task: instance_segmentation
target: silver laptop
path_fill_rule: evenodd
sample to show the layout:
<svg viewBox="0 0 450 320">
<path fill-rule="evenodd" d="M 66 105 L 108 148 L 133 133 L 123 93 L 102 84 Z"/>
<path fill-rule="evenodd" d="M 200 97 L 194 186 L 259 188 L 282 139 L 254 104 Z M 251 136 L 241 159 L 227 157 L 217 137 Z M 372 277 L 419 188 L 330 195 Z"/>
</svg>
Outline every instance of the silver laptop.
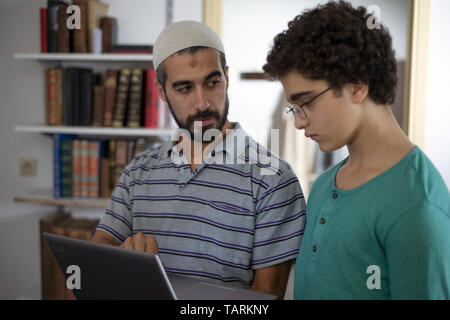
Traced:
<svg viewBox="0 0 450 320">
<path fill-rule="evenodd" d="M 274 300 L 276 296 L 245 289 L 227 286 L 207 281 L 176 275 L 167 275 L 158 255 L 129 250 L 121 248 L 47 233 L 42 233 L 45 239 L 66 279 L 66 284 L 77 299 L 140 299 L 187 300 Z"/>
</svg>

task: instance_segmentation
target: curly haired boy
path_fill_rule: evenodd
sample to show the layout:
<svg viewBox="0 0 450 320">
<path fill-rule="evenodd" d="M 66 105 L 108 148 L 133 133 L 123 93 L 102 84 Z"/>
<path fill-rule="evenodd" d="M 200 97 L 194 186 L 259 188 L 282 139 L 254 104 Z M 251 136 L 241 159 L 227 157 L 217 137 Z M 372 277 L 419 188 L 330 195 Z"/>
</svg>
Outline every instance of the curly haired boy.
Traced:
<svg viewBox="0 0 450 320">
<path fill-rule="evenodd" d="M 323 173 L 314 183 L 307 204 L 307 224 L 296 266 L 294 293 L 295 299 L 450 299 L 450 199 L 448 190 L 441 176 L 427 156 L 407 138 L 395 119 L 390 106 L 395 100 L 397 80 L 397 66 L 391 37 L 387 28 L 380 24 L 380 28 L 368 28 L 367 21 L 371 16 L 364 7 L 355 8 L 347 1 L 327 3 L 303 12 L 288 23 L 288 29 L 276 36 L 263 68 L 271 77 L 281 81 L 288 101 L 293 104 L 286 109 L 294 114 L 296 128 L 305 131 L 305 136 L 317 142 L 322 151 L 332 151 L 346 145 L 350 155 L 340 163 Z"/>
</svg>

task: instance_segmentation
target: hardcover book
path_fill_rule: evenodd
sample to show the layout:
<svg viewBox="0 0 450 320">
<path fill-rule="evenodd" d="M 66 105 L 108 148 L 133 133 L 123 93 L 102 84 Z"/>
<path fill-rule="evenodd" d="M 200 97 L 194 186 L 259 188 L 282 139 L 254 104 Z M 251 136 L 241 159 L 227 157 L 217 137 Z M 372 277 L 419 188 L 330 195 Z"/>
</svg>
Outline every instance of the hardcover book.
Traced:
<svg viewBox="0 0 450 320">
<path fill-rule="evenodd" d="M 116 101 L 113 122 L 113 127 L 123 127 L 125 119 L 125 115 L 127 110 L 127 106 L 129 90 L 131 74 L 130 69 L 126 68 L 122 68 L 120 71 L 119 76 L 116 95 Z"/>
</svg>

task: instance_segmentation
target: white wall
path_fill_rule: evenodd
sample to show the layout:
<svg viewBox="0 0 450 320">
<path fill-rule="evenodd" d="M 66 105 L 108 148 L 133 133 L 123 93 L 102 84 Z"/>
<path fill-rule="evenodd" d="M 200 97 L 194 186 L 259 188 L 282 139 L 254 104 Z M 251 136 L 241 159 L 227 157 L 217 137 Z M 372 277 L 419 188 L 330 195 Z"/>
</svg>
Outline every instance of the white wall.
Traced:
<svg viewBox="0 0 450 320">
<path fill-rule="evenodd" d="M 37 299 L 41 298 L 40 279 L 39 238 L 38 227 L 39 218 L 54 209 L 50 207 L 13 203 L 12 198 L 18 195 L 25 195 L 40 189 L 52 190 L 53 182 L 52 140 L 50 136 L 26 134 L 14 132 L 14 125 L 42 124 L 44 120 L 44 106 L 43 65 L 35 61 L 18 61 L 13 59 L 13 53 L 40 52 L 39 8 L 46 6 L 47 0 L 0 0 L 0 102 L 0 264 L 0 299 L 32 298 Z M 119 43 L 152 44 L 166 23 L 165 0 L 102 0 L 110 4 L 110 15 L 118 18 L 119 28 Z M 174 0 L 174 21 L 189 19 L 194 20 L 202 20 L 202 0 Z M 19 157 L 34 157 L 38 159 L 37 177 L 19 177 Z M 76 216 L 100 217 L 103 210 L 68 208 Z"/>
<path fill-rule="evenodd" d="M 448 16 L 450 9 L 450 1 L 446 0 L 432 0 L 432 14 L 430 36 L 428 98 L 427 110 L 426 143 L 426 153 L 438 169 L 443 177 L 450 190 L 450 97 L 449 93 L 450 75 L 450 64 L 448 59 L 450 50 L 450 44 L 448 40 L 448 33 L 450 30 L 450 23 Z"/>
</svg>

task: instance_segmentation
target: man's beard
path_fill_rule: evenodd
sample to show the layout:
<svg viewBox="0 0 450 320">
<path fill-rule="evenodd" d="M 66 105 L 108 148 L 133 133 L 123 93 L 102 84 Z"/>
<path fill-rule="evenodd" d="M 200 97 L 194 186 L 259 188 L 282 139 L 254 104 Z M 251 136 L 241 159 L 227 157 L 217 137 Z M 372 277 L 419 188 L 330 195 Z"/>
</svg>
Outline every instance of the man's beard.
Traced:
<svg viewBox="0 0 450 320">
<path fill-rule="evenodd" d="M 208 109 L 190 116 L 186 119 L 186 123 L 181 121 L 176 117 L 169 99 L 166 94 L 167 103 L 172 115 L 180 129 L 184 129 L 189 132 L 192 140 L 200 134 L 201 139 L 201 143 L 208 144 L 212 141 L 208 138 L 205 140 L 204 134 L 207 130 L 212 129 L 216 129 L 221 132 L 227 120 L 229 109 L 229 103 L 228 94 L 226 94 L 226 98 L 224 111 L 222 115 L 216 111 L 212 111 Z M 210 118 L 210 117 L 214 118 L 218 124 L 215 128 L 213 123 L 207 126 L 202 126 L 202 132 L 195 134 L 194 129 L 194 121 L 202 121 L 202 119 Z"/>
</svg>

